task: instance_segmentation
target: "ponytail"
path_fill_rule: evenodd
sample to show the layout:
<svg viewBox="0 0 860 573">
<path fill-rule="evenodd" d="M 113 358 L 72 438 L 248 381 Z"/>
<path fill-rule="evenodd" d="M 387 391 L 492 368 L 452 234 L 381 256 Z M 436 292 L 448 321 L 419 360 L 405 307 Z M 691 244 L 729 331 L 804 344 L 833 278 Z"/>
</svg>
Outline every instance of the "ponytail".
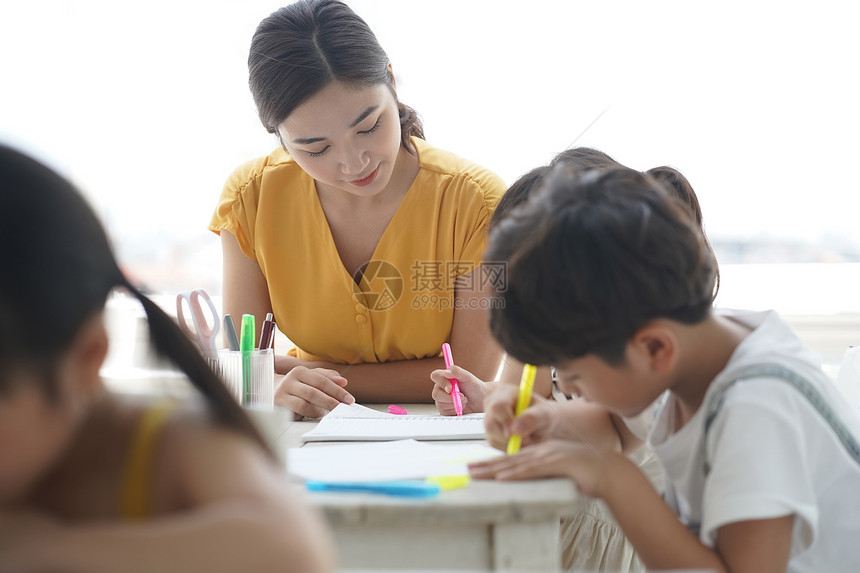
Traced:
<svg viewBox="0 0 860 573">
<path fill-rule="evenodd" d="M 214 416 L 217 423 L 246 435 L 255 441 L 275 460 L 275 455 L 247 414 L 235 400 L 225 385 L 212 370 L 188 337 L 183 334 L 172 318 L 150 299 L 126 281 L 124 285 L 142 304 L 148 319 L 151 341 L 158 355 L 167 358 L 177 365 L 188 378 L 191 383 L 204 397 Z"/>
<path fill-rule="evenodd" d="M 256 442 L 275 460 L 274 454 L 248 416 L 175 321 L 131 284 L 120 270 L 103 227 L 94 212 L 72 184 L 53 170 L 19 151 L 0 144 L 0 200 L 8 213 L 14 213 L 0 228 L 0 366 L 0 393 L 8 390 L 10 377 L 3 375 L 17 368 L 36 370 L 49 398 L 58 396 L 60 379 L 57 373 L 61 359 L 86 321 L 105 308 L 105 301 L 114 287 L 124 287 L 140 301 L 147 314 L 153 346 L 160 355 L 171 360 L 185 373 L 194 387 L 203 395 L 216 423 L 235 430 Z"/>
<path fill-rule="evenodd" d="M 411 153 L 415 155 L 415 148 L 410 138 L 414 136 L 425 140 L 423 125 L 417 112 L 412 108 L 398 101 L 398 108 L 401 127 L 401 143 L 403 147 Z"/>
</svg>

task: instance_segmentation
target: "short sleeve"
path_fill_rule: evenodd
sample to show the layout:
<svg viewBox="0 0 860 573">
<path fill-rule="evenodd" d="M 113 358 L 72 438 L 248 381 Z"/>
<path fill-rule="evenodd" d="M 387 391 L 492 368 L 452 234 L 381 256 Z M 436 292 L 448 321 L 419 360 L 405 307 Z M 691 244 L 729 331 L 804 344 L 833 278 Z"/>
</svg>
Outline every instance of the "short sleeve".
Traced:
<svg viewBox="0 0 860 573">
<path fill-rule="evenodd" d="M 808 446 L 800 421 L 804 417 L 798 410 L 808 406 L 799 401 L 795 391 L 778 381 L 755 381 L 756 386 L 767 391 L 750 397 L 747 392 L 742 399 L 729 390 L 721 410 L 709 432 L 707 445 L 711 471 L 705 482 L 704 503 L 700 536 L 704 543 L 714 546 L 718 528 L 733 522 L 774 518 L 793 514 L 795 518 L 792 543 L 792 555 L 811 547 L 818 529 L 818 506 L 812 470 L 809 466 Z"/>
<path fill-rule="evenodd" d="M 220 231 L 226 230 L 235 236 L 241 249 L 246 256 L 256 259 L 254 240 L 254 231 L 259 195 L 259 185 L 255 174 L 257 161 L 251 161 L 234 170 L 225 183 L 208 228 L 215 233 L 220 235 Z"/>
<path fill-rule="evenodd" d="M 487 242 L 489 221 L 500 199 L 506 188 L 504 182 L 498 176 L 486 169 L 478 169 L 464 177 L 464 185 L 477 187 L 476 200 L 462 208 L 457 218 L 466 221 L 470 221 L 470 225 L 462 231 L 460 252 L 455 254 L 456 259 L 461 263 L 470 263 L 460 268 L 473 268 L 481 262 Z"/>
</svg>

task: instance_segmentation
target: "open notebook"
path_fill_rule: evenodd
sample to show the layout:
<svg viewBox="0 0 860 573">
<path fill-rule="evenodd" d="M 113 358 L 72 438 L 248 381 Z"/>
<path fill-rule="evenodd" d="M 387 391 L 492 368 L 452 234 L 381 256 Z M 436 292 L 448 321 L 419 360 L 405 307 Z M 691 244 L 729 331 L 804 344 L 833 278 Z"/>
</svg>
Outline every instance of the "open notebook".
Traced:
<svg viewBox="0 0 860 573">
<path fill-rule="evenodd" d="M 423 440 L 477 440 L 484 439 L 483 414 L 471 414 L 460 416 L 397 415 L 381 412 L 356 404 L 349 405 L 341 403 L 324 417 L 315 428 L 302 435 L 303 441 L 382 441 L 408 439 Z"/>
</svg>

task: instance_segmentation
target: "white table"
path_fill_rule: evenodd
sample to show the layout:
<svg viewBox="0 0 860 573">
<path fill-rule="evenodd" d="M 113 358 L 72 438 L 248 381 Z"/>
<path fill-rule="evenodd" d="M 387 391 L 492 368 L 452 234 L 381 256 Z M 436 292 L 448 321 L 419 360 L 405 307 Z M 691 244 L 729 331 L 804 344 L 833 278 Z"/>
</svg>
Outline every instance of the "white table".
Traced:
<svg viewBox="0 0 860 573">
<path fill-rule="evenodd" d="M 309 493 L 311 501 L 322 510 L 332 528 L 338 548 L 341 567 L 348 569 L 421 569 L 493 571 L 557 571 L 560 567 L 559 524 L 561 517 L 575 514 L 578 508 L 578 495 L 571 481 L 560 479 L 523 482 L 474 481 L 466 488 L 442 492 L 438 497 L 427 500 L 405 499 L 379 495 L 348 493 Z M 291 422 L 279 430 L 272 426 L 267 432 L 280 454 L 290 447 L 325 447 L 326 443 L 301 443 L 301 434 L 316 426 L 316 421 Z M 437 413 L 434 405 L 404 405 L 411 414 Z"/>
</svg>

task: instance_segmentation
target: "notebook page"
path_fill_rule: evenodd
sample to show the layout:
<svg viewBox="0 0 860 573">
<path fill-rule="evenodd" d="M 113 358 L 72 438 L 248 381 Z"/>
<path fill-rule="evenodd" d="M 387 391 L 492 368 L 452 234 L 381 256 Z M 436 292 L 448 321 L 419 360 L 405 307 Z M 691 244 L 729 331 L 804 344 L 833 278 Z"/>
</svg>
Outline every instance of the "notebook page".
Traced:
<svg viewBox="0 0 860 573">
<path fill-rule="evenodd" d="M 287 472 L 297 478 L 327 481 L 377 481 L 407 479 L 423 479 L 431 476 L 462 475 L 468 474 L 466 463 L 488 459 L 503 453 L 481 444 L 431 444 L 409 440 L 387 442 L 341 445 L 313 448 L 287 448 Z"/>
<path fill-rule="evenodd" d="M 469 414 L 464 416 L 416 415 L 398 415 L 381 412 L 356 404 L 341 404 L 320 420 L 318 426 L 302 435 L 302 441 L 381 441 L 406 439 L 425 440 L 475 440 L 484 438 L 483 414 Z"/>
</svg>

